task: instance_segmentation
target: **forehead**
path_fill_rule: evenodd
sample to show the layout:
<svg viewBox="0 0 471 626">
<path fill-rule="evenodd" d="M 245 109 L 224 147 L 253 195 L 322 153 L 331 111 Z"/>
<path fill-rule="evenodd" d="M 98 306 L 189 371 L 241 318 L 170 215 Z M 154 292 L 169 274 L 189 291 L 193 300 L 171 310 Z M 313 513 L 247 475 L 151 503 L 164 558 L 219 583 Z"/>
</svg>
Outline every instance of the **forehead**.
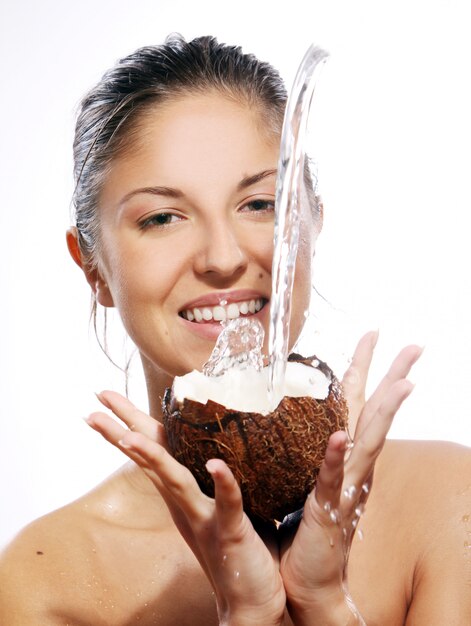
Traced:
<svg viewBox="0 0 471 626">
<path fill-rule="evenodd" d="M 197 189 L 203 185 L 214 187 L 235 184 L 243 178 L 263 170 L 276 167 L 278 155 L 278 137 L 270 136 L 263 124 L 263 118 L 258 110 L 218 94 L 186 96 L 152 107 L 140 119 L 134 134 L 134 140 L 130 148 L 113 162 L 104 190 L 105 194 L 109 188 L 129 184 L 142 186 L 156 184 Z"/>
</svg>

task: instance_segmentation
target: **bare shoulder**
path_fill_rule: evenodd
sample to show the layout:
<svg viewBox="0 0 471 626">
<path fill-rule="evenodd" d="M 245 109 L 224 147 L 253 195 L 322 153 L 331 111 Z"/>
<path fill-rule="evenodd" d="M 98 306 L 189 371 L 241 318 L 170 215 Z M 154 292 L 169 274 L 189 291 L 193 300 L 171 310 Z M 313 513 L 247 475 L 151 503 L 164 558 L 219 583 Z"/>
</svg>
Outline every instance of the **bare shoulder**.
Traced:
<svg viewBox="0 0 471 626">
<path fill-rule="evenodd" d="M 379 496 L 385 501 L 388 492 L 393 494 L 394 508 L 396 519 L 396 532 L 408 539 L 404 544 L 414 557 L 411 585 L 411 595 L 406 625 L 462 624 L 471 622 L 471 449 L 454 443 L 429 441 L 389 441 L 378 469 Z"/>
<path fill-rule="evenodd" d="M 85 575 L 86 564 L 80 555 L 86 552 L 90 540 L 87 536 L 87 516 L 80 513 L 78 505 L 74 503 L 49 514 L 33 522 L 23 529 L 10 544 L 5 548 L 0 556 L 0 623 L 7 623 L 12 626 L 42 623 L 49 624 L 61 624 L 61 612 L 74 588 L 74 577 L 81 577 Z"/>
<path fill-rule="evenodd" d="M 438 441 L 408 441 L 390 440 L 386 444 L 377 464 L 377 470 L 374 481 L 373 498 L 375 503 L 387 504 L 394 509 L 397 519 L 405 522 L 404 515 L 409 521 L 411 532 L 416 532 L 418 543 L 423 538 L 428 539 L 432 533 L 436 539 L 438 532 L 450 536 L 454 533 L 462 539 L 461 547 L 464 547 L 466 525 L 469 521 L 471 512 L 471 448 L 454 443 Z"/>
<path fill-rule="evenodd" d="M 215 604 L 210 587 L 196 559 L 175 528 L 168 511 L 155 491 L 142 491 L 140 483 L 131 483 L 122 471 L 78 500 L 37 520 L 21 531 L 0 557 L 0 624 L 11 626 L 82 626 L 129 625 L 137 623 L 174 625 L 189 624 L 200 626 L 215 623 Z M 185 591 L 185 602 L 174 602 L 183 587 Z"/>
<path fill-rule="evenodd" d="M 421 492 L 413 494 L 428 500 L 436 500 L 441 502 L 444 508 L 451 504 L 468 501 L 471 494 L 471 448 L 456 443 L 441 441 L 388 440 L 378 463 L 378 470 L 382 480 L 402 483 L 407 475 L 407 485 Z"/>
</svg>

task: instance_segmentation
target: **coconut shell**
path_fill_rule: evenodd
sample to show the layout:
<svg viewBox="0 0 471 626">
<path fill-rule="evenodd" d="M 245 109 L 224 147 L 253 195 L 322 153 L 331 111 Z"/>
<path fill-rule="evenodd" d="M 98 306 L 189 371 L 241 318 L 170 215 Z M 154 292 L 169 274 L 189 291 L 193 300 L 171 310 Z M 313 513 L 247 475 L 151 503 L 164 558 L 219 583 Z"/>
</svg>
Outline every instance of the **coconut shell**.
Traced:
<svg viewBox="0 0 471 626">
<path fill-rule="evenodd" d="M 196 401 L 185 399 L 181 404 L 176 400 L 170 387 L 166 390 L 163 401 L 164 422 L 170 451 L 177 460 L 191 470 L 203 492 L 210 496 L 214 496 L 214 484 L 205 467 L 206 462 L 212 458 L 222 458 L 231 469 L 242 490 L 244 509 L 249 516 L 267 521 L 282 521 L 285 516 L 303 507 L 307 496 L 314 486 L 330 435 L 335 431 L 347 429 L 348 410 L 340 384 L 329 367 L 315 357 L 305 358 L 293 353 L 288 360 L 301 362 L 310 367 L 315 366 L 331 379 L 328 396 L 319 400 L 308 397 L 285 397 L 274 411 L 266 415 L 255 413 L 234 411 L 210 400 L 204 405 Z"/>
</svg>

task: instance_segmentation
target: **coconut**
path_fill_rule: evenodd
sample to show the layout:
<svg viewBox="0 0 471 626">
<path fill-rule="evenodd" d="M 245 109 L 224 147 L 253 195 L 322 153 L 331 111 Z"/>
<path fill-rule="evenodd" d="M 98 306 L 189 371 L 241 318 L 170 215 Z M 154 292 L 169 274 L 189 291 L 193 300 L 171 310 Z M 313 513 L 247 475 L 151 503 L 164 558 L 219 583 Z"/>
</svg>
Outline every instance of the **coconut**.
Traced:
<svg viewBox="0 0 471 626">
<path fill-rule="evenodd" d="M 164 423 L 170 451 L 177 460 L 191 470 L 203 492 L 210 496 L 214 496 L 214 484 L 205 467 L 206 462 L 213 458 L 223 459 L 231 469 L 240 486 L 245 510 L 249 517 L 270 521 L 282 521 L 286 515 L 302 508 L 307 496 L 314 486 L 330 435 L 335 431 L 347 429 L 348 409 L 340 384 L 328 365 L 315 357 L 305 358 L 293 353 L 288 359 L 283 398 L 276 407 L 270 406 L 267 394 L 267 367 L 259 372 L 250 368 L 243 370 L 230 370 L 222 376 L 209 377 L 197 371 L 176 378 L 172 387 L 166 390 L 163 400 Z"/>
</svg>

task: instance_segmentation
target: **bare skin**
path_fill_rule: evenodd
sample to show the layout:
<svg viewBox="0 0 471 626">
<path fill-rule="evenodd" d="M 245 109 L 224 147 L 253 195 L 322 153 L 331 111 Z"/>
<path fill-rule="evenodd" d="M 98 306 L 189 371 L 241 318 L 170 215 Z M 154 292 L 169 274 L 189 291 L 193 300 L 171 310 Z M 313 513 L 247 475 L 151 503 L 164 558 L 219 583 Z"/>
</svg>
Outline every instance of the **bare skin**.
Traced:
<svg viewBox="0 0 471 626">
<path fill-rule="evenodd" d="M 129 463 L 89 494 L 27 527 L 4 554 L 1 569 L 1 593 L 0 616 L 13 626 L 42 623 L 50 625 L 81 624 L 218 624 L 215 594 L 202 568 L 180 534 L 164 501 L 149 478 L 134 463 Z M 471 616 L 469 539 L 471 530 L 469 521 L 471 461 L 468 449 L 448 443 L 387 441 L 376 465 L 373 489 L 352 544 L 348 568 L 349 588 L 354 601 L 368 626 L 466 624 Z M 368 365 L 356 359 L 344 381 L 354 416 L 356 398 L 359 403 L 365 374 L 357 374 Z M 94 427 L 109 439 L 122 438 L 121 426 L 101 413 L 90 417 Z M 136 412 L 126 400 L 109 392 L 104 395 L 118 413 L 128 412 L 127 421 L 133 420 L 139 430 L 145 415 Z M 285 615 L 285 624 L 291 623 Z M 332 623 L 314 621 L 305 623 Z"/>
<path fill-rule="evenodd" d="M 12 626 L 45 625 L 129 625 L 140 624 L 185 625 L 209 625 L 218 623 L 214 593 L 195 557 L 181 537 L 155 488 L 139 469 L 130 463 L 92 492 L 70 505 L 39 520 L 23 531 L 2 558 L 0 620 Z M 445 624 L 464 626 L 471 618 L 470 583 L 470 558 L 465 545 L 470 539 L 470 485 L 471 467 L 469 451 L 454 444 L 389 441 L 377 464 L 374 489 L 359 527 L 364 535 L 362 541 L 356 534 L 349 559 L 349 585 L 352 597 L 368 626 L 430 625 L 439 626 Z"/>
<path fill-rule="evenodd" d="M 288 536 L 264 529 L 262 540 L 243 513 L 239 489 L 226 465 L 216 459 L 207 464 L 216 486 L 216 500 L 203 496 L 190 474 L 167 453 L 160 420 L 160 397 L 172 378 L 202 365 L 211 352 L 218 324 L 197 325 L 186 314 L 201 304 L 211 306 L 215 294 L 234 304 L 257 298 L 263 306 L 256 315 L 266 327 L 269 309 L 274 187 L 278 145 L 260 133 L 260 120 L 242 106 L 214 94 L 192 98 L 190 108 L 184 98 L 149 116 L 132 152 L 116 160 L 106 180 L 100 202 L 101 247 L 98 267 L 93 267 L 82 257 L 73 228 L 68 234 L 68 248 L 103 306 L 117 306 L 128 332 L 140 349 L 149 393 L 149 416 L 132 406 L 130 402 L 112 391 L 99 396 L 106 412 L 92 413 L 88 424 L 131 459 L 131 463 L 81 499 L 31 524 L 4 553 L 0 568 L 0 621 L 10 626 L 136 624 L 263 626 L 360 623 L 347 603 L 342 578 L 346 570 L 351 598 L 366 624 L 422 626 L 463 625 L 471 622 L 469 532 L 471 459 L 468 450 L 451 444 L 384 442 L 395 413 L 413 389 L 406 377 L 422 351 L 416 345 L 403 349 L 375 393 L 365 402 L 365 388 L 376 337 L 368 333 L 360 342 L 344 381 L 356 444 L 348 457 L 345 434 L 332 435 L 315 491 L 309 496 L 299 528 Z M 299 334 L 311 284 L 309 259 L 314 249 L 312 214 L 303 213 L 301 244 L 294 290 L 291 330 L 293 339 Z M 358 527 L 363 535 L 352 530 L 357 506 L 367 504 Z M 332 520 L 326 504 L 340 511 L 341 524 Z M 357 488 L 353 499 L 343 494 L 351 484 Z"/>
</svg>

